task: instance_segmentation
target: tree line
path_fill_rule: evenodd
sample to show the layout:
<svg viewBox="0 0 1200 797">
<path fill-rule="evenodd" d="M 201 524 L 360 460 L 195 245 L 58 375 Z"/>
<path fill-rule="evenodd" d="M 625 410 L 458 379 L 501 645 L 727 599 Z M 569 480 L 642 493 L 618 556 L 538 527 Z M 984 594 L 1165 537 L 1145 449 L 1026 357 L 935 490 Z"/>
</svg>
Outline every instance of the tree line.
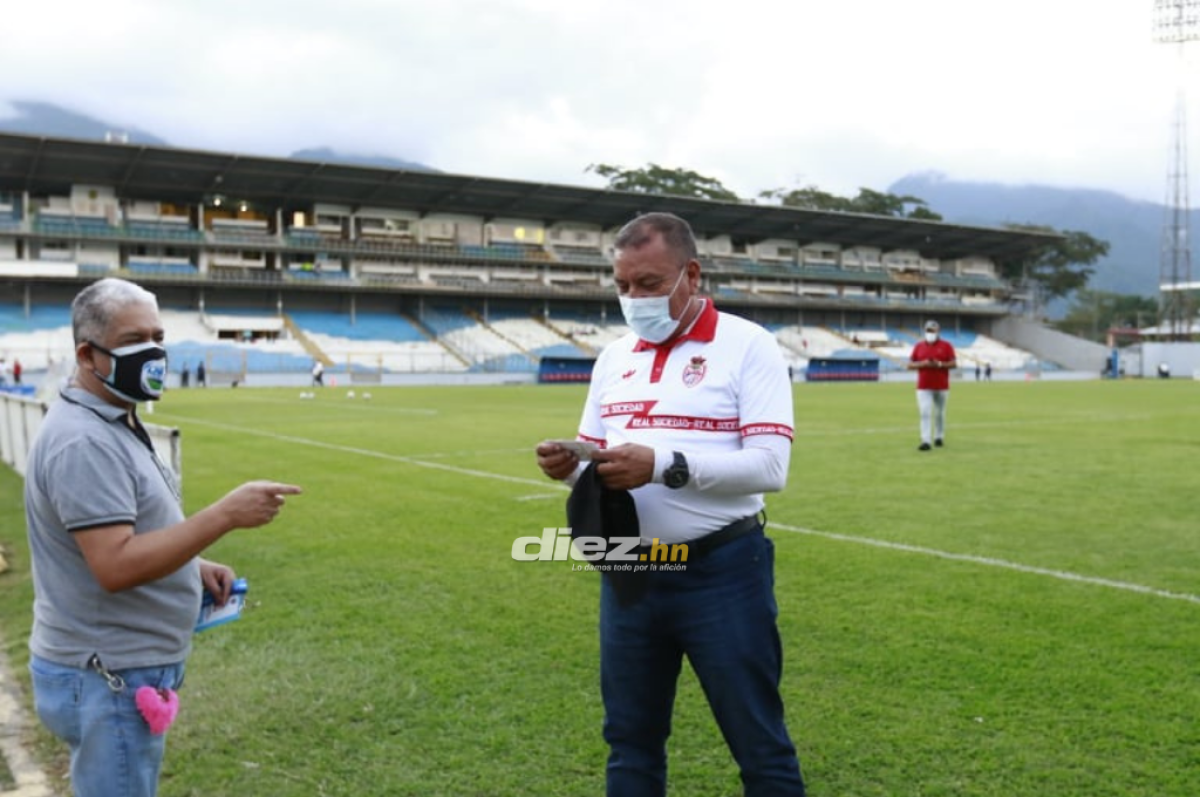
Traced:
<svg viewBox="0 0 1200 797">
<path fill-rule="evenodd" d="M 1094 271 L 1092 266 L 1109 252 L 1109 243 L 1078 230 L 1058 230 L 1046 225 L 1009 223 L 1003 226 L 1014 231 L 1051 233 L 1060 236 L 1048 242 L 1028 259 L 996 263 L 1002 277 L 1034 291 L 1040 302 L 1066 297 L 1083 290 Z M 937 222 L 944 220 L 922 198 L 909 195 L 896 195 L 863 187 L 852 197 L 839 196 L 812 185 L 793 189 L 779 188 L 761 191 L 754 200 L 803 210 L 854 213 Z M 652 163 L 640 168 L 626 168 L 611 164 L 591 164 L 585 169 L 607 180 L 611 190 L 732 202 L 746 201 L 716 179 L 688 169 L 666 167 Z M 1091 307 L 1098 306 L 1095 292 L 1087 297 Z"/>
</svg>

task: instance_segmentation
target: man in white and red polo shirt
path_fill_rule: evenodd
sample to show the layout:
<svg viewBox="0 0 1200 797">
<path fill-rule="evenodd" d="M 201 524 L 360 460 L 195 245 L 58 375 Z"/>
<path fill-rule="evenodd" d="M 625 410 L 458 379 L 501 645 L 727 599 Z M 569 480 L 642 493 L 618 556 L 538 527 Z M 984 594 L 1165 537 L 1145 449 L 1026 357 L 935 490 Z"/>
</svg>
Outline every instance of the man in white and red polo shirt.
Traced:
<svg viewBox="0 0 1200 797">
<path fill-rule="evenodd" d="M 950 385 L 950 373 L 956 366 L 956 353 L 952 345 L 940 337 L 940 327 L 937 321 L 930 320 L 925 323 L 924 339 L 916 344 L 911 353 L 908 369 L 917 371 L 917 398 L 920 421 L 920 451 L 929 451 L 932 445 L 939 447 L 944 446 L 946 407 Z"/>
<path fill-rule="evenodd" d="M 615 241 L 614 278 L 625 319 L 634 332 L 607 346 L 597 359 L 578 437 L 602 446 L 591 457 L 606 489 L 627 490 L 634 499 L 642 543 L 688 543 L 686 569 L 647 573 L 643 592 L 632 603 L 619 597 L 608 577 L 602 580 L 600 613 L 602 694 L 605 707 L 604 736 L 608 743 L 607 794 L 611 797 L 660 797 L 666 793 L 666 751 L 678 675 L 685 654 L 697 674 L 717 722 L 739 766 L 746 797 L 805 794 L 798 759 L 787 731 L 779 689 L 782 655 L 774 593 L 774 550 L 759 518 L 765 492 L 784 489 L 793 434 L 792 392 L 786 364 L 770 332 L 740 317 L 717 311 L 711 300 L 698 295 L 701 269 L 693 234 L 686 221 L 667 213 L 648 213 L 628 223 Z M 548 440 L 537 447 L 538 464 L 549 477 L 574 483 L 584 468 L 574 453 Z"/>
</svg>

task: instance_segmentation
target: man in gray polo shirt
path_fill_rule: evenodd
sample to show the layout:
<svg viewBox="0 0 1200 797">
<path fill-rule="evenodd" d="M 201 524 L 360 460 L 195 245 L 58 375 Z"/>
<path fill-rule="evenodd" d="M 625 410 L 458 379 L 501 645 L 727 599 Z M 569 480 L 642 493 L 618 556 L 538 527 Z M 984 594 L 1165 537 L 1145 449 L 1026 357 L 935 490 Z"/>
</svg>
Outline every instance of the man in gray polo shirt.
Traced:
<svg viewBox="0 0 1200 797">
<path fill-rule="evenodd" d="M 229 597 L 235 573 L 228 567 L 201 559 L 199 553 L 232 529 L 259 527 L 275 519 L 287 496 L 301 492 L 298 486 L 268 481 L 247 482 L 191 517 L 183 516 L 179 487 L 170 469 L 162 463 L 136 413 L 137 403 L 160 398 L 167 371 L 162 328 L 155 296 L 131 282 L 105 278 L 80 291 L 71 308 L 77 370 L 45 417 L 27 461 L 25 501 L 35 595 L 30 664 L 37 714 L 48 729 L 69 745 L 72 786 L 76 797 L 147 797 L 155 794 L 165 745 L 164 729 L 152 729 L 135 696 L 141 686 L 151 687 L 167 706 L 176 698 L 204 588 L 222 605 Z"/>
</svg>

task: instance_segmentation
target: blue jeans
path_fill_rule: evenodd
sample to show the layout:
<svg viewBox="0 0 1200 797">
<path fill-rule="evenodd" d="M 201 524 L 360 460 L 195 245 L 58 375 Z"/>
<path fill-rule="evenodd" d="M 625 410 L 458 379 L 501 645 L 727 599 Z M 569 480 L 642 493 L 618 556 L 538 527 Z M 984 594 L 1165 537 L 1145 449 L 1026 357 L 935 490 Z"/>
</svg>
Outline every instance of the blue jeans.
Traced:
<svg viewBox="0 0 1200 797">
<path fill-rule="evenodd" d="M 155 795 L 165 748 L 165 734 L 154 735 L 137 708 L 134 695 L 140 686 L 177 689 L 183 682 L 184 664 L 113 671 L 124 679 L 125 685 L 121 691 L 113 691 L 103 676 L 93 670 L 64 666 L 33 656 L 29 664 L 36 711 L 44 726 L 70 747 L 70 778 L 75 797 L 151 797 Z"/>
<path fill-rule="evenodd" d="M 600 617 L 602 695 L 605 707 L 604 738 L 611 748 L 607 768 L 607 794 L 611 797 L 661 797 L 666 794 L 667 742 L 682 659 L 685 654 L 697 675 L 719 727 L 740 770 L 745 797 L 803 797 L 805 791 L 796 752 L 787 732 L 779 686 L 782 670 L 781 644 L 776 624 L 777 608 L 774 596 L 774 546 L 760 529 L 688 562 L 685 571 L 652 573 L 646 595 L 632 606 L 620 606 L 606 577 L 602 585 Z"/>
</svg>

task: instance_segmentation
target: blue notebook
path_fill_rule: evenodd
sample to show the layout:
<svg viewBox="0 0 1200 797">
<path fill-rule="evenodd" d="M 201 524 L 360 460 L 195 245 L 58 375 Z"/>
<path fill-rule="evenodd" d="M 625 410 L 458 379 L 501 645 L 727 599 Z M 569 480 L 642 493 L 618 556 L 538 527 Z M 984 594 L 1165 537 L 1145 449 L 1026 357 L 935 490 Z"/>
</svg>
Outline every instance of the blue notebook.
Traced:
<svg viewBox="0 0 1200 797">
<path fill-rule="evenodd" d="M 202 603 L 194 631 L 198 632 L 233 621 L 239 618 L 245 605 L 246 595 L 249 586 L 244 578 L 237 578 L 233 583 L 228 601 L 222 606 L 218 606 L 208 590 L 203 590 Z"/>
</svg>

